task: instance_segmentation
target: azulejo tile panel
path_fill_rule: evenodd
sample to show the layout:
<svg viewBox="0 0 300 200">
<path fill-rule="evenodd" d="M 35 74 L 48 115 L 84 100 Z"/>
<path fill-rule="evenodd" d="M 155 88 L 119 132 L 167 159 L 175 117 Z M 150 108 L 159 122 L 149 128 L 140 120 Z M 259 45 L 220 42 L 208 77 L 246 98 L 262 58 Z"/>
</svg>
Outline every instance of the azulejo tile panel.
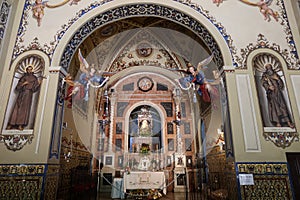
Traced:
<svg viewBox="0 0 300 200">
<path fill-rule="evenodd" d="M 290 184 L 290 180 L 288 172 L 288 168 L 287 163 L 279 163 L 273 162 L 271 163 L 236 163 L 236 167 L 237 175 L 242 174 L 253 174 L 254 185 L 239 185 L 240 199 L 292 199 L 292 190 Z"/>
<path fill-rule="evenodd" d="M 43 182 L 45 173 L 46 165 L 0 165 L 0 199 L 41 199 Z"/>
</svg>

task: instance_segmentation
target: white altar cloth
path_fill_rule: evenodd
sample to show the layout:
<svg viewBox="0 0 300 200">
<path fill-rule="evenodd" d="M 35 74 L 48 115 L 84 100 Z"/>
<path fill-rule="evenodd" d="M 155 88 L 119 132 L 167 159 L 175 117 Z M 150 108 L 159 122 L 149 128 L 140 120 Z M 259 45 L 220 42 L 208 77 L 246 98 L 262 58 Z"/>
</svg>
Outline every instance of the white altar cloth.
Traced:
<svg viewBox="0 0 300 200">
<path fill-rule="evenodd" d="M 130 172 L 130 174 L 126 174 L 126 172 L 123 176 L 123 185 L 124 193 L 126 193 L 126 190 L 141 189 L 159 189 L 163 190 L 164 195 L 167 192 L 166 187 L 166 183 L 165 176 L 164 172 L 151 172 L 137 171 L 133 171 L 135 172 Z"/>
</svg>

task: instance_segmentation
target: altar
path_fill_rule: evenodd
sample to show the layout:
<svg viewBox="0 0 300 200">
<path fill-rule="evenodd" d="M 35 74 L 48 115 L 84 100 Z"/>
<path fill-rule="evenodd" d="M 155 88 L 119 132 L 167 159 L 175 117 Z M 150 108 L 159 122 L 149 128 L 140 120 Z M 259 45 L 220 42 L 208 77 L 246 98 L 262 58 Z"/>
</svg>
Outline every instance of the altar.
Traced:
<svg viewBox="0 0 300 200">
<path fill-rule="evenodd" d="M 123 176 L 123 186 L 124 192 L 125 194 L 127 190 L 146 189 L 155 189 L 162 190 L 164 195 L 167 192 L 166 185 L 165 175 L 164 172 L 157 172 L 137 171 L 133 171 L 128 174 L 126 172 Z"/>
</svg>

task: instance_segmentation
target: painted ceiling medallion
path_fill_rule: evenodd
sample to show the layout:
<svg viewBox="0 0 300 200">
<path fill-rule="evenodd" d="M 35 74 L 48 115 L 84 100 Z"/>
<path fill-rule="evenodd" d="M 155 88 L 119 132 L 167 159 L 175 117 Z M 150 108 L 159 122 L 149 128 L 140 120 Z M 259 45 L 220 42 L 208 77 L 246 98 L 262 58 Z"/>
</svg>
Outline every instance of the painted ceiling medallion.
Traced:
<svg viewBox="0 0 300 200">
<path fill-rule="evenodd" d="M 141 42 L 143 43 L 138 44 L 136 50 L 137 54 L 141 57 L 149 57 L 152 53 L 153 50 L 150 44 L 146 42 Z"/>
<path fill-rule="evenodd" d="M 146 92 L 152 89 L 153 85 L 153 83 L 152 79 L 151 79 L 148 77 L 143 77 L 139 79 L 138 83 L 138 87 L 141 91 Z"/>
</svg>

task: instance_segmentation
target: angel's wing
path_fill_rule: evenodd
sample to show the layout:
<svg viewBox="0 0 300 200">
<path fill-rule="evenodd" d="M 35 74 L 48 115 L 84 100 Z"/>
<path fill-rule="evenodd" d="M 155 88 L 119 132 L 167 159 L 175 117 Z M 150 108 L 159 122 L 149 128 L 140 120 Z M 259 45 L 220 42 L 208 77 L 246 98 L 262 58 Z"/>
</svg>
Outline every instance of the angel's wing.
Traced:
<svg viewBox="0 0 300 200">
<path fill-rule="evenodd" d="M 185 69 L 172 69 L 172 68 L 168 70 L 173 71 L 182 72 L 188 74 L 188 71 Z"/>
<path fill-rule="evenodd" d="M 197 68 L 197 69 L 199 72 L 202 68 L 203 67 L 209 64 L 212 60 L 214 56 L 212 55 L 214 54 L 211 55 L 198 63 Z"/>
<path fill-rule="evenodd" d="M 81 51 L 79 48 L 78 57 L 78 58 L 80 62 L 80 70 L 85 73 L 88 74 L 89 65 L 85 58 L 82 56 Z"/>
<path fill-rule="evenodd" d="M 239 0 L 242 2 L 252 6 L 258 6 L 258 4 L 256 3 L 251 2 L 247 0 Z"/>
</svg>

